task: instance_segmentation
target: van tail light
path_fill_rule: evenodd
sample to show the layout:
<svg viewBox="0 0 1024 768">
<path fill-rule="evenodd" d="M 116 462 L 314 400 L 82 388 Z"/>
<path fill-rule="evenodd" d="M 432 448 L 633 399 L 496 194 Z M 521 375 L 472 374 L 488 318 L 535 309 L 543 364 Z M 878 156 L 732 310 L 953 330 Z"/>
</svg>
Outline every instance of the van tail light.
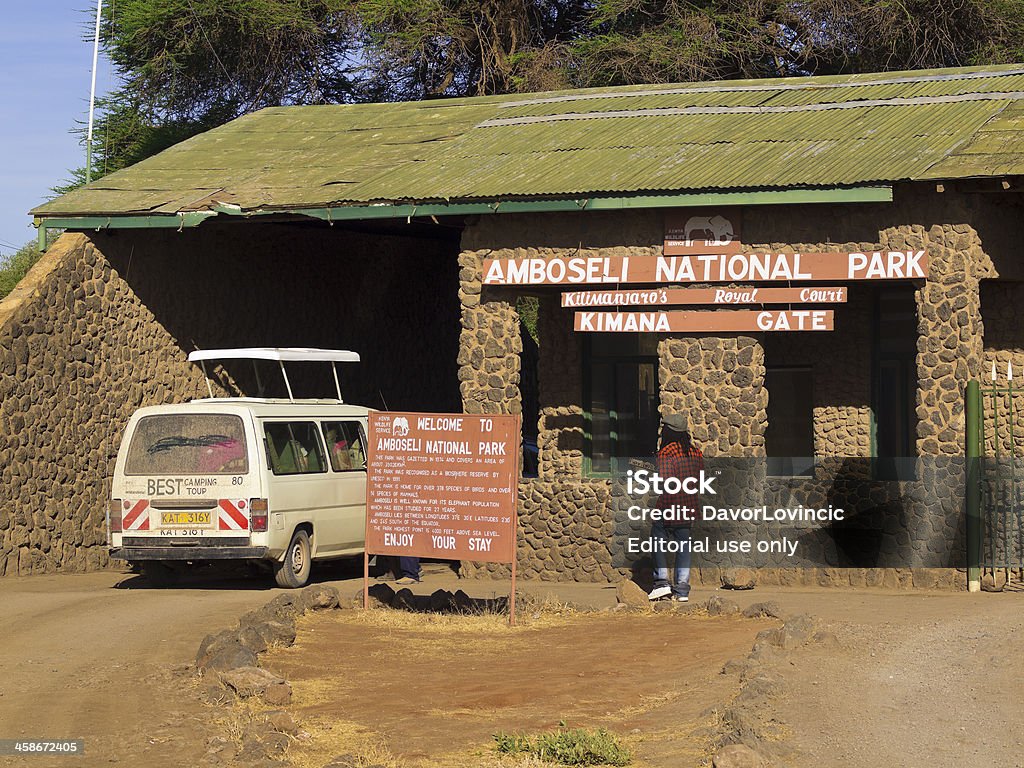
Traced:
<svg viewBox="0 0 1024 768">
<path fill-rule="evenodd" d="M 112 533 L 122 533 L 122 518 L 123 514 L 122 505 L 122 500 L 118 499 L 113 499 L 108 502 L 107 518 L 108 530 Z"/>
<path fill-rule="evenodd" d="M 265 532 L 268 530 L 269 510 L 268 499 L 251 499 L 249 503 L 250 521 L 250 528 L 252 532 Z"/>
</svg>

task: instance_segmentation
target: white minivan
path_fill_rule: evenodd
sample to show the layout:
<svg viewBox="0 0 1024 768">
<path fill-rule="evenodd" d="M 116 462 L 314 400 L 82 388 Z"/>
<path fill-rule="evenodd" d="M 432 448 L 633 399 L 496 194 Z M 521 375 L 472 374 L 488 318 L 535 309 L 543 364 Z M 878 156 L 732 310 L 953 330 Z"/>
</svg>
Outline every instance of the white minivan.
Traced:
<svg viewBox="0 0 1024 768">
<path fill-rule="evenodd" d="M 185 403 L 141 408 L 130 417 L 116 460 L 107 517 L 111 557 L 137 564 L 155 583 L 170 583 L 185 565 L 231 560 L 263 562 L 271 566 L 280 587 L 301 588 L 309 578 L 312 561 L 362 554 L 364 548 L 366 489 L 366 436 L 368 408 L 343 403 L 336 368 L 334 373 L 338 399 L 294 399 L 283 363 L 291 361 L 356 362 L 359 355 L 347 351 L 286 348 L 193 351 L 188 358 L 205 366 L 205 360 L 240 358 L 278 361 L 290 398 L 210 397 Z"/>
</svg>

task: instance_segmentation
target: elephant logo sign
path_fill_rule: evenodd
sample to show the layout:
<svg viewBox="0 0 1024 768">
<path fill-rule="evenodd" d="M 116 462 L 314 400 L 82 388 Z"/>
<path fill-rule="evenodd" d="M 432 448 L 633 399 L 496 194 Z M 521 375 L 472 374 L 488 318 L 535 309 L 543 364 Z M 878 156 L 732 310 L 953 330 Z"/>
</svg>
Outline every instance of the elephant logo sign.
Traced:
<svg viewBox="0 0 1024 768">
<path fill-rule="evenodd" d="M 694 235 L 699 234 L 703 235 L 702 239 L 710 245 L 719 246 L 730 244 L 736 235 L 731 221 L 719 215 L 712 216 L 692 216 L 686 222 L 684 229 L 685 244 L 689 247 L 694 246 Z"/>
<path fill-rule="evenodd" d="M 711 254 L 709 253 L 738 253 L 740 248 L 739 226 L 740 210 L 704 211 L 689 211 L 681 210 L 671 212 L 666 219 L 666 230 L 664 248 L 664 255 Z"/>
<path fill-rule="evenodd" d="M 392 434 L 396 437 L 403 437 L 408 435 L 410 430 L 408 419 L 403 416 L 398 416 L 393 419 L 392 426 Z"/>
</svg>

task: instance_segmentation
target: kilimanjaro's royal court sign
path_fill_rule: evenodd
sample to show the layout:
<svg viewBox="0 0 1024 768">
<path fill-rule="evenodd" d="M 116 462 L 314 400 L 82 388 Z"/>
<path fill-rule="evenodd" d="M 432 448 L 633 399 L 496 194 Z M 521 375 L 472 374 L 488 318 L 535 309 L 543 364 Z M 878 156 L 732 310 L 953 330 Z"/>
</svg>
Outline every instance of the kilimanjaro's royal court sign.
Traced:
<svg viewBox="0 0 1024 768">
<path fill-rule="evenodd" d="M 921 279 L 928 276 L 928 254 L 923 250 L 861 252 L 813 253 L 708 254 L 685 256 L 586 257 L 574 256 L 549 258 L 489 259 L 484 260 L 484 285 L 532 285 L 662 283 L 700 283 L 883 280 Z"/>
<path fill-rule="evenodd" d="M 708 288 L 689 287 L 683 288 L 618 289 L 595 291 L 570 291 L 562 294 L 561 305 L 566 307 L 670 306 L 675 305 L 727 305 L 762 304 L 826 304 L 845 303 L 847 299 L 847 287 L 760 288 L 748 286 L 746 287 Z"/>
</svg>

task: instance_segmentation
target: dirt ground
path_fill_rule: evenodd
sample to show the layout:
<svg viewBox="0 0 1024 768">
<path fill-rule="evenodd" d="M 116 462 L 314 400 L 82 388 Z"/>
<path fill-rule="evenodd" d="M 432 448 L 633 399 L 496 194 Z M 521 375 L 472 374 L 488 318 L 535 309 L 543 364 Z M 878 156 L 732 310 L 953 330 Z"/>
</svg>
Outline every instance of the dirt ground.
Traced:
<svg viewBox="0 0 1024 768">
<path fill-rule="evenodd" d="M 423 616 L 383 611 L 364 613 L 350 611 L 315 614 L 301 620 L 297 645 L 268 653 L 263 666 L 291 681 L 295 696 L 291 710 L 301 722 L 317 729 L 322 746 L 313 741 L 309 757 L 299 750 L 288 753 L 296 764 L 322 765 L 334 754 L 359 747 L 358 739 L 334 744 L 326 729 L 383 739 L 403 766 L 472 765 L 474 757 L 492 751 L 494 733 L 554 731 L 561 720 L 571 727 L 603 728 L 626 737 L 634 745 L 635 766 L 661 766 L 670 756 L 677 765 L 696 765 L 707 743 L 692 732 L 709 721 L 701 712 L 734 694 L 734 682 L 719 674 L 726 659 L 749 652 L 756 633 L 778 621 L 674 614 L 547 614 L 528 625 L 509 629 L 500 617 L 446 617 L 435 623 Z"/>
<path fill-rule="evenodd" d="M 569 725 L 604 727 L 623 735 L 644 766 L 690 766 L 699 758 L 704 710 L 728 697 L 737 680 L 716 673 L 725 659 L 747 653 L 757 630 L 772 623 L 706 617 L 546 614 L 532 625 L 509 632 L 496 617 L 461 629 L 421 616 L 385 619 L 342 610 L 303 619 L 297 647 L 271 653 L 264 665 L 291 678 L 295 688 L 294 713 L 314 738 L 288 754 L 296 768 L 321 767 L 328 759 L 378 735 L 410 764 L 493 765 L 489 744 L 495 730 L 544 731 L 564 719 Z M 813 613 L 829 623 L 839 644 L 795 649 L 782 660 L 786 692 L 772 703 L 772 715 L 785 722 L 793 753 L 785 768 L 895 766 L 1024 766 L 1024 659 L 1015 651 L 1024 626 L 1024 595 L 756 588 L 746 593 L 723 593 L 743 606 L 774 599 L 789 613 Z M 0 579 L 0 738 L 84 738 L 85 758 L 0 758 L 0 765 L 63 766 L 127 765 L 160 768 L 204 764 L 209 739 L 230 726 L 227 708 L 204 704 L 186 671 L 203 636 L 233 625 L 240 614 L 263 604 L 279 592 L 258 581 L 219 581 L 166 590 L 149 589 L 143 578 L 110 573 Z M 603 584 L 536 584 L 523 587 L 601 609 L 614 603 L 614 589 Z M 459 581 L 450 575 L 430 573 L 420 591 L 463 588 L 478 598 L 505 592 L 504 583 Z M 349 596 L 360 583 L 344 574 L 320 575 Z M 706 599 L 714 591 L 697 587 L 695 600 Z"/>
</svg>

